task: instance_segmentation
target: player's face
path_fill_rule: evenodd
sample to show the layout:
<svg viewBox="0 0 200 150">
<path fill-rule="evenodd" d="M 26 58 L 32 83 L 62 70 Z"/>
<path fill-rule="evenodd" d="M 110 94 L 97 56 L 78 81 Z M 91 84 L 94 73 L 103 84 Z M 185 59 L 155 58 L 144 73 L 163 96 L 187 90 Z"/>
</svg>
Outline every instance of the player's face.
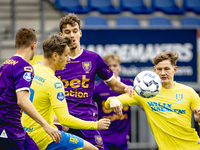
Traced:
<svg viewBox="0 0 200 150">
<path fill-rule="evenodd" d="M 62 33 L 60 33 L 61 36 L 66 37 L 71 37 L 73 41 L 73 47 L 72 45 L 71 50 L 73 50 L 77 48 L 78 46 L 79 48 L 80 42 L 80 38 L 82 35 L 82 33 L 80 29 L 79 28 L 78 24 L 76 22 L 75 26 L 70 26 L 72 25 L 68 24 L 65 26 L 64 27 L 62 30 Z"/>
<path fill-rule="evenodd" d="M 172 66 L 169 60 L 165 60 L 160 62 L 155 66 L 154 65 L 154 70 L 156 74 L 158 74 L 161 80 L 163 86 L 165 87 L 165 85 L 167 85 L 172 86 L 173 84 L 174 78 L 174 74 L 175 74 L 177 70 L 177 66 Z"/>
<path fill-rule="evenodd" d="M 113 72 L 116 78 L 117 77 L 118 77 L 121 70 L 121 65 L 115 60 L 113 59 L 109 61 L 108 64 L 110 68 Z"/>
<path fill-rule="evenodd" d="M 70 50 L 68 46 L 66 46 L 65 50 L 62 55 L 58 55 L 58 57 L 55 64 L 56 64 L 55 67 L 56 65 L 56 70 L 63 70 L 64 69 L 66 64 L 70 62 L 70 60 L 69 56 Z"/>
</svg>

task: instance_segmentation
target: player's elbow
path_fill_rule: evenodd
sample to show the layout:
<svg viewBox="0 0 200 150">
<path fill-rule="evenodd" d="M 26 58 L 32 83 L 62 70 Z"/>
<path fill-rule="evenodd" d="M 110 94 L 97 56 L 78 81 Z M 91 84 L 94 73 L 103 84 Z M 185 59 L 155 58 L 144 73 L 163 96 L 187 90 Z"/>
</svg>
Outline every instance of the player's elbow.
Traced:
<svg viewBox="0 0 200 150">
<path fill-rule="evenodd" d="M 19 107 L 23 109 L 23 108 L 25 104 L 24 100 L 20 99 L 19 100 L 18 98 L 17 103 L 19 106 Z"/>
</svg>

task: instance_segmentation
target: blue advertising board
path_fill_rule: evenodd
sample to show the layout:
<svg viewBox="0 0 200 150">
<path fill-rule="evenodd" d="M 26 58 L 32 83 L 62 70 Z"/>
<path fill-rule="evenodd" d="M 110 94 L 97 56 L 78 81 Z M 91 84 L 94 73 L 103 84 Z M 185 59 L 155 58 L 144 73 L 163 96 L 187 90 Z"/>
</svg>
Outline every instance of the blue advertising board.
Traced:
<svg viewBox="0 0 200 150">
<path fill-rule="evenodd" d="M 97 53 L 102 57 L 109 53 L 115 53 L 119 55 L 121 59 L 122 63 L 122 69 L 120 76 L 134 79 L 136 75 L 140 72 L 144 70 L 149 70 L 153 71 L 153 65 L 152 61 L 155 56 L 160 53 L 166 51 L 177 51 L 179 54 L 179 58 L 177 62 L 178 70 L 175 76 L 175 81 L 188 82 L 198 82 L 197 61 L 198 56 L 197 49 L 197 29 L 83 29 L 82 31 L 81 46 L 86 49 L 93 51 Z"/>
</svg>

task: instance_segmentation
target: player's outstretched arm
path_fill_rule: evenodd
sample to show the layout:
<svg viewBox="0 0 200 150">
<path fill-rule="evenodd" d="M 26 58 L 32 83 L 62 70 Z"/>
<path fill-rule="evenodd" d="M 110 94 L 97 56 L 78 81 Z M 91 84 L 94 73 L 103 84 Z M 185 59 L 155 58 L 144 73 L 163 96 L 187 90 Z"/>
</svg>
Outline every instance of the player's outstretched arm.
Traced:
<svg viewBox="0 0 200 150">
<path fill-rule="evenodd" d="M 195 121 L 200 122 L 200 107 L 196 108 L 194 108 L 194 115 Z"/>
<path fill-rule="evenodd" d="M 103 118 L 104 119 L 100 119 L 98 122 L 98 130 L 105 130 L 109 128 L 110 124 L 111 124 L 110 119 Z"/>
<path fill-rule="evenodd" d="M 108 81 L 107 83 L 111 88 L 112 90 L 118 93 L 128 93 L 131 98 L 132 93 L 133 95 L 134 93 L 134 88 L 131 86 L 126 85 L 123 83 L 119 81 L 114 77 L 113 76 L 112 80 Z"/>
<path fill-rule="evenodd" d="M 110 109 L 118 115 L 122 116 L 123 115 L 122 111 L 123 107 L 122 103 L 116 98 L 112 98 L 111 100 L 110 98 Z"/>
<path fill-rule="evenodd" d="M 99 122 L 91 121 L 86 121 L 75 117 L 69 114 L 67 106 L 67 104 L 63 105 L 62 106 L 64 107 L 59 107 L 53 108 L 55 113 L 57 117 L 57 118 L 62 126 L 66 126 L 70 128 L 77 129 L 94 130 L 103 130 L 108 129 L 108 128 L 110 124 L 110 120 L 108 119 L 104 119 L 97 121 Z"/>
<path fill-rule="evenodd" d="M 56 129 L 49 125 L 46 121 L 38 112 L 33 105 L 29 99 L 29 92 L 24 90 L 24 91 L 17 92 L 17 102 L 21 109 L 27 113 L 30 117 L 40 124 L 49 135 L 50 135 L 54 142 L 60 142 L 61 136 L 60 132 Z"/>
</svg>

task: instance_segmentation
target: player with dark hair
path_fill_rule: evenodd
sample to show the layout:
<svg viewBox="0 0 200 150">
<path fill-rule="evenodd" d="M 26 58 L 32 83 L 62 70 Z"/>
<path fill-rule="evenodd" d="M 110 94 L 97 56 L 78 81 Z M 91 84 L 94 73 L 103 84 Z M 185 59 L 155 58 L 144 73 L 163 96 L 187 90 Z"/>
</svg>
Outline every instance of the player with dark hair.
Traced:
<svg viewBox="0 0 200 150">
<path fill-rule="evenodd" d="M 69 55 L 70 50 L 69 49 L 72 43 L 71 39 L 67 37 L 65 38 L 58 35 L 52 35 L 43 41 L 44 58 L 41 64 L 33 65 L 35 74 L 31 86 L 30 90 L 31 92 L 30 99 L 37 110 L 53 128 L 58 129 L 53 123 L 55 114 L 61 125 L 76 129 L 97 130 L 108 129 L 110 123 L 110 119 L 102 119 L 97 122 L 95 121 L 85 121 L 77 118 L 69 114 L 67 105 L 64 94 L 64 88 L 62 83 L 55 75 L 55 70 L 63 70 L 66 64 L 70 62 Z M 60 131 L 62 137 L 59 143 L 54 142 L 45 132 L 41 126 L 31 118 L 23 112 L 22 119 L 22 123 L 24 127 L 28 133 L 33 139 L 41 150 L 65 149 L 88 150 L 96 150 L 97 148 L 88 142 L 78 137 L 71 134 Z"/>
<path fill-rule="evenodd" d="M 192 88 L 174 81 L 174 76 L 177 70 L 176 62 L 179 56 L 177 52 L 171 51 L 161 53 L 155 57 L 153 61 L 154 65 L 154 70 L 156 74 L 160 77 L 162 84 L 161 90 L 155 97 L 149 98 L 143 98 L 136 94 L 131 97 L 125 94 L 115 97 L 109 97 L 105 104 L 106 108 L 110 109 L 117 113 L 117 114 L 122 115 L 122 103 L 124 107 L 125 106 L 138 105 L 142 105 L 146 113 L 149 124 L 154 135 L 156 141 L 158 145 L 159 149 L 166 150 L 176 149 L 177 150 L 200 150 L 200 142 L 199 137 L 195 129 L 191 128 L 191 119 L 192 111 L 194 111 L 194 115 L 195 121 L 200 122 L 200 101 L 199 96 Z"/>
<path fill-rule="evenodd" d="M 34 73 L 32 66 L 28 63 L 33 57 L 37 48 L 37 39 L 35 34 L 35 30 L 31 28 L 20 28 L 16 34 L 16 42 L 15 46 L 16 48 L 16 52 L 14 56 L 7 60 L 3 63 L 0 69 L 0 130 L 0 148 L 5 150 L 9 149 L 14 150 L 24 149 L 29 150 L 39 150 L 37 146 L 34 141 L 30 138 L 24 129 L 21 124 L 21 108 L 33 119 L 40 124 L 41 128 L 51 136 L 48 136 L 55 141 L 60 141 L 61 135 L 58 131 L 49 125 L 36 110 L 32 104 L 29 99 L 29 93 L 30 87 Z"/>
<path fill-rule="evenodd" d="M 82 35 L 82 31 L 80 29 L 80 20 L 77 15 L 73 14 L 74 13 L 70 13 L 62 18 L 60 22 L 60 35 L 64 37 L 71 37 L 73 41 L 73 45 L 70 49 L 70 63 L 66 65 L 65 70 L 56 71 L 56 76 L 61 79 L 64 85 L 65 91 L 65 95 L 69 109 L 69 113 L 79 118 L 90 121 L 96 121 L 98 113 L 97 107 L 92 99 L 95 79 L 96 74 L 110 86 L 113 91 L 123 93 L 127 92 L 131 94 L 133 91 L 133 87 L 125 85 L 117 80 L 114 76 L 112 71 L 103 59 L 97 54 L 93 52 L 81 48 L 80 43 L 80 39 Z M 72 133 L 79 136 L 93 144 L 100 149 L 103 149 L 103 142 L 101 138 L 100 133 L 96 130 L 89 131 L 87 130 L 76 130 L 70 129 L 68 132 Z"/>
<path fill-rule="evenodd" d="M 110 110 L 106 109 L 104 104 L 108 97 L 121 95 L 121 93 L 117 93 L 112 90 L 111 89 L 103 80 L 100 81 L 96 83 L 95 84 L 95 88 L 93 94 L 93 99 L 96 103 L 97 101 L 98 109 L 98 118 L 107 118 L 111 120 L 111 124 L 108 130 L 102 131 L 100 131 L 101 136 L 102 136 L 104 147 L 105 150 L 128 150 L 128 138 L 130 130 L 130 114 L 131 116 L 130 107 L 128 106 L 123 108 L 123 115 L 121 116 L 116 115 L 115 113 Z M 116 54 L 107 54 L 107 55 L 103 57 L 103 58 L 113 72 L 118 81 L 120 81 L 127 85 L 133 86 L 133 82 L 132 79 L 126 78 L 120 78 L 119 74 L 121 70 L 121 62 L 120 57 Z"/>
</svg>

